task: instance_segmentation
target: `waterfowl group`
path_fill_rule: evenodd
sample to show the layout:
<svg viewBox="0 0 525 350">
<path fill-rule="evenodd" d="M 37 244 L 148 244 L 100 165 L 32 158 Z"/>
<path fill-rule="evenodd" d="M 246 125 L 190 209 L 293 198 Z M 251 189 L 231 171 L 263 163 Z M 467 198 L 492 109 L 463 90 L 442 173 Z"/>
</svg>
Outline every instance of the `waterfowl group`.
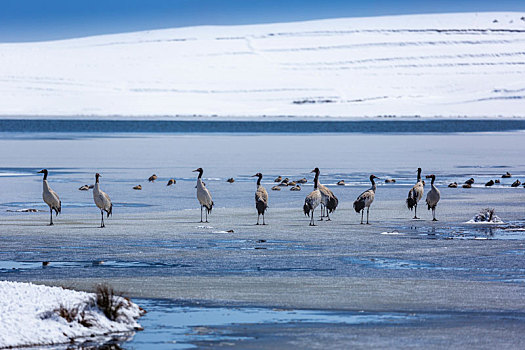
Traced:
<svg viewBox="0 0 525 350">
<path fill-rule="evenodd" d="M 304 214 L 310 218 L 309 225 L 315 226 L 314 215 L 316 208 L 320 206 L 320 222 L 326 217 L 330 222 L 330 214 L 334 212 L 338 206 L 339 200 L 329 188 L 320 183 L 320 171 L 318 167 L 310 172 L 314 173 L 313 190 L 306 196 L 303 207 Z M 83 185 L 78 189 L 84 191 L 93 188 L 93 201 L 101 213 L 101 220 L 100 227 L 105 227 L 104 214 L 108 217 L 112 215 L 113 206 L 110 198 L 107 193 L 103 192 L 100 187 L 101 174 L 95 173 L 95 185 Z M 203 169 L 199 168 L 192 171 L 198 173 L 196 187 L 196 196 L 201 208 L 201 222 L 208 222 L 208 216 L 212 211 L 214 204 L 211 194 L 202 179 Z M 369 210 L 374 201 L 377 188 L 375 180 L 380 178 L 374 175 L 370 175 L 371 187 L 359 195 L 353 203 L 353 207 L 356 212 L 361 214 L 361 224 L 364 224 L 364 216 L 365 208 L 367 213 L 366 224 L 369 224 Z M 46 168 L 37 173 L 44 173 L 42 197 L 44 201 L 48 206 L 50 211 L 50 221 L 49 225 L 53 225 L 53 210 L 57 216 L 61 211 L 61 202 L 58 194 L 49 187 L 47 179 L 49 173 Z M 262 225 L 266 225 L 265 216 L 268 206 L 269 195 L 267 191 L 261 183 L 263 176 L 260 172 L 252 176 L 257 178 L 257 187 L 255 193 L 255 206 L 257 213 L 257 225 L 260 225 L 260 217 L 262 214 Z M 409 190 L 406 202 L 408 209 L 415 211 L 413 219 L 418 219 L 417 212 L 418 203 L 424 197 L 424 182 L 421 175 L 423 170 L 418 167 L 416 184 Z M 432 174 L 424 177 L 431 180 L 430 187 L 425 200 L 428 210 L 432 210 L 432 220 L 436 221 L 436 209 L 441 197 L 440 191 L 435 184 L 436 176 Z M 280 191 L 283 186 L 290 186 L 290 191 L 301 191 L 301 185 L 307 182 L 306 177 L 295 181 L 279 176 L 274 181 L 280 183 L 270 188 L 275 191 Z M 469 188 L 475 183 L 474 177 L 466 180 L 462 187 Z M 492 186 L 500 181 L 496 179 L 485 183 L 486 188 Z M 517 179 L 511 186 L 517 187 L 523 184 Z M 458 182 L 453 182 L 447 186 L 453 188 L 458 187 Z M 158 177 L 154 174 L 147 180 L 154 182 Z M 177 182 L 171 178 L 166 185 L 171 186 Z M 133 190 L 142 190 L 142 185 L 133 186 Z M 387 179 L 384 183 L 395 183 L 394 179 Z M 231 183 L 235 181 L 232 177 L 226 180 Z M 502 176 L 507 178 L 511 176 L 508 172 Z"/>
</svg>

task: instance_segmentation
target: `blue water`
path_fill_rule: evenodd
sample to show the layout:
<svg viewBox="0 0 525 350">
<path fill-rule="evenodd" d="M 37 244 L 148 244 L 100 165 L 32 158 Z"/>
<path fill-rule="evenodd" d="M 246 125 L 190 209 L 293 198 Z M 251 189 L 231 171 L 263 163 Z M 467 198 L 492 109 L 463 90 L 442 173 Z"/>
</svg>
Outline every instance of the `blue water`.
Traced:
<svg viewBox="0 0 525 350">
<path fill-rule="evenodd" d="M 0 121 L 0 132 L 51 133 L 452 133 L 475 132 L 495 132 L 525 130 L 525 120 L 396 120 L 386 120 L 382 119 L 358 121 L 300 121 L 225 121 L 145 120 L 69 120 L 33 119 L 29 120 L 5 119 Z"/>
</svg>

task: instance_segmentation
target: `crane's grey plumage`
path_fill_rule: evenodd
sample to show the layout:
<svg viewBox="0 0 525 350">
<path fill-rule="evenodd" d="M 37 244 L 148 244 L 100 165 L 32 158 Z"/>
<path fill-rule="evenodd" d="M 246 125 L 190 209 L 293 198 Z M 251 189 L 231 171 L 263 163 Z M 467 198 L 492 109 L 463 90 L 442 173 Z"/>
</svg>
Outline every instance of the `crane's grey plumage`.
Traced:
<svg viewBox="0 0 525 350">
<path fill-rule="evenodd" d="M 98 173 L 96 173 L 95 176 L 96 181 L 93 190 L 93 196 L 96 206 L 100 209 L 101 213 L 101 228 L 105 227 L 104 220 L 104 211 L 106 212 L 108 218 L 112 213 L 112 203 L 109 196 L 104 192 L 100 189 L 99 178 L 102 176 Z"/>
<path fill-rule="evenodd" d="M 318 183 L 318 187 L 320 191 L 321 195 L 321 216 L 320 220 L 322 221 L 324 216 L 326 216 L 328 221 L 330 221 L 329 213 L 332 213 L 337 207 L 338 203 L 338 199 L 331 190 L 322 184 Z M 324 209 L 324 214 L 323 212 Z"/>
<path fill-rule="evenodd" d="M 367 208 L 367 220 L 366 224 L 369 224 L 369 209 L 375 198 L 376 186 L 374 179 L 380 179 L 374 175 L 370 175 L 370 180 L 372 184 L 371 188 L 361 193 L 353 204 L 354 209 L 357 213 L 361 212 L 362 216 L 361 217 L 361 224 L 363 224 L 364 209 Z"/>
<path fill-rule="evenodd" d="M 208 222 L 207 216 L 212 210 L 214 204 L 212 200 L 211 194 L 202 181 L 203 168 L 198 168 L 192 172 L 199 172 L 196 188 L 197 188 L 197 198 L 201 206 L 201 218 L 200 222 L 203 222 L 202 218 L 202 214 L 203 208 L 206 208 L 206 222 Z"/>
<path fill-rule="evenodd" d="M 258 177 L 257 185 L 257 189 L 255 193 L 255 203 L 258 214 L 257 223 L 258 226 L 259 224 L 259 218 L 261 214 L 263 217 L 263 221 L 262 225 L 266 225 L 265 223 L 265 219 L 264 215 L 266 210 L 268 206 L 268 194 L 265 188 L 261 185 L 261 181 L 263 176 L 260 172 L 252 176 L 254 177 Z"/>
<path fill-rule="evenodd" d="M 42 170 L 37 173 L 44 173 L 43 182 L 43 188 L 42 197 L 45 203 L 49 206 L 50 210 L 50 226 L 54 225 L 52 215 L 54 209 L 57 217 L 61 210 L 61 202 L 57 193 L 51 189 L 47 181 L 48 172 L 47 168 Z"/>
<path fill-rule="evenodd" d="M 438 203 L 440 199 L 440 191 L 436 188 L 434 184 L 435 180 L 435 175 L 431 174 L 433 175 L 429 175 L 425 177 L 427 178 L 431 178 L 431 189 L 427 194 L 426 201 L 428 208 L 428 210 L 432 209 L 433 221 L 437 221 L 436 217 L 435 216 L 435 210 Z"/>
<path fill-rule="evenodd" d="M 410 210 L 414 209 L 415 212 L 414 219 L 418 219 L 417 214 L 417 207 L 418 203 L 422 198 L 424 194 L 424 186 L 421 177 L 421 168 L 418 168 L 417 182 L 408 193 L 408 197 L 406 201 L 407 206 Z"/>
<path fill-rule="evenodd" d="M 315 167 L 315 169 L 311 171 L 315 173 L 314 182 L 314 189 L 305 199 L 305 203 L 303 207 L 304 214 L 310 216 L 311 220 L 309 226 L 315 226 L 314 219 L 314 211 L 316 207 L 320 204 L 322 199 L 320 190 L 318 188 L 319 169 Z"/>
</svg>

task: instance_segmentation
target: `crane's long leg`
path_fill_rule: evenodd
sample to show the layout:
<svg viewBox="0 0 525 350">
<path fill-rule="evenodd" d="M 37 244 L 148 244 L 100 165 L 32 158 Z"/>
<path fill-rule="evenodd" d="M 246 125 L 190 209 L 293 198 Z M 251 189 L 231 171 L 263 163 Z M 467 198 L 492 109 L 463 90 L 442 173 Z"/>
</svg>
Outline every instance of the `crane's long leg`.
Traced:
<svg viewBox="0 0 525 350">
<path fill-rule="evenodd" d="M 49 226 L 55 225 L 53 223 L 52 209 L 50 206 L 50 222 Z"/>
<path fill-rule="evenodd" d="M 367 209 L 367 220 L 366 224 L 369 224 L 369 206 Z"/>
<path fill-rule="evenodd" d="M 432 208 L 433 217 L 433 221 L 438 221 L 435 216 L 435 208 Z"/>
<path fill-rule="evenodd" d="M 104 213 L 102 209 L 101 211 L 101 226 L 99 227 L 103 228 L 105 227 L 104 220 Z"/>
<path fill-rule="evenodd" d="M 327 221 L 331 221 L 330 217 L 329 216 L 329 212 L 327 208 L 326 207 L 325 205 L 325 211 L 327 219 Z"/>
<path fill-rule="evenodd" d="M 413 219 L 419 219 L 417 216 L 417 202 L 415 205 L 415 214 Z"/>
<path fill-rule="evenodd" d="M 203 207 L 201 204 L 201 217 L 200 221 L 202 224 L 203 220 L 202 215 Z"/>
<path fill-rule="evenodd" d="M 360 223 L 363 224 L 364 209 L 364 208 L 360 211 L 362 212 L 361 221 Z"/>
<path fill-rule="evenodd" d="M 267 225 L 265 223 L 264 211 L 262 215 L 263 217 L 263 225 Z"/>
<path fill-rule="evenodd" d="M 258 213 L 257 221 L 256 225 L 259 225 L 259 220 L 260 214 Z"/>
<path fill-rule="evenodd" d="M 207 220 L 208 213 L 208 209 L 205 210 L 206 217 L 206 221 L 204 222 L 208 223 L 208 218 Z"/>
<path fill-rule="evenodd" d="M 324 206 L 322 202 L 320 205 L 321 206 L 320 221 L 323 221 L 323 208 Z"/>
</svg>

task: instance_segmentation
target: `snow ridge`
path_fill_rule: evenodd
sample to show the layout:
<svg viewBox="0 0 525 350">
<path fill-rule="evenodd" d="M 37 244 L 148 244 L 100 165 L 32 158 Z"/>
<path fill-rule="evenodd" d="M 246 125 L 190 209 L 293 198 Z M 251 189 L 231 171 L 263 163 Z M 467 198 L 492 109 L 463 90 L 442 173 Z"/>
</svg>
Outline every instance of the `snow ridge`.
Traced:
<svg viewBox="0 0 525 350">
<path fill-rule="evenodd" d="M 12 116 L 105 117 L 118 116 L 159 118 L 196 115 L 225 117 L 292 116 L 300 117 L 321 116 L 352 118 L 366 116 L 479 117 L 525 117 L 525 13 L 471 13 L 335 19 L 303 22 L 236 26 L 207 26 L 148 31 L 36 43 L 0 44 L 0 92 L 4 98 L 0 107 L 0 116 Z"/>
</svg>

